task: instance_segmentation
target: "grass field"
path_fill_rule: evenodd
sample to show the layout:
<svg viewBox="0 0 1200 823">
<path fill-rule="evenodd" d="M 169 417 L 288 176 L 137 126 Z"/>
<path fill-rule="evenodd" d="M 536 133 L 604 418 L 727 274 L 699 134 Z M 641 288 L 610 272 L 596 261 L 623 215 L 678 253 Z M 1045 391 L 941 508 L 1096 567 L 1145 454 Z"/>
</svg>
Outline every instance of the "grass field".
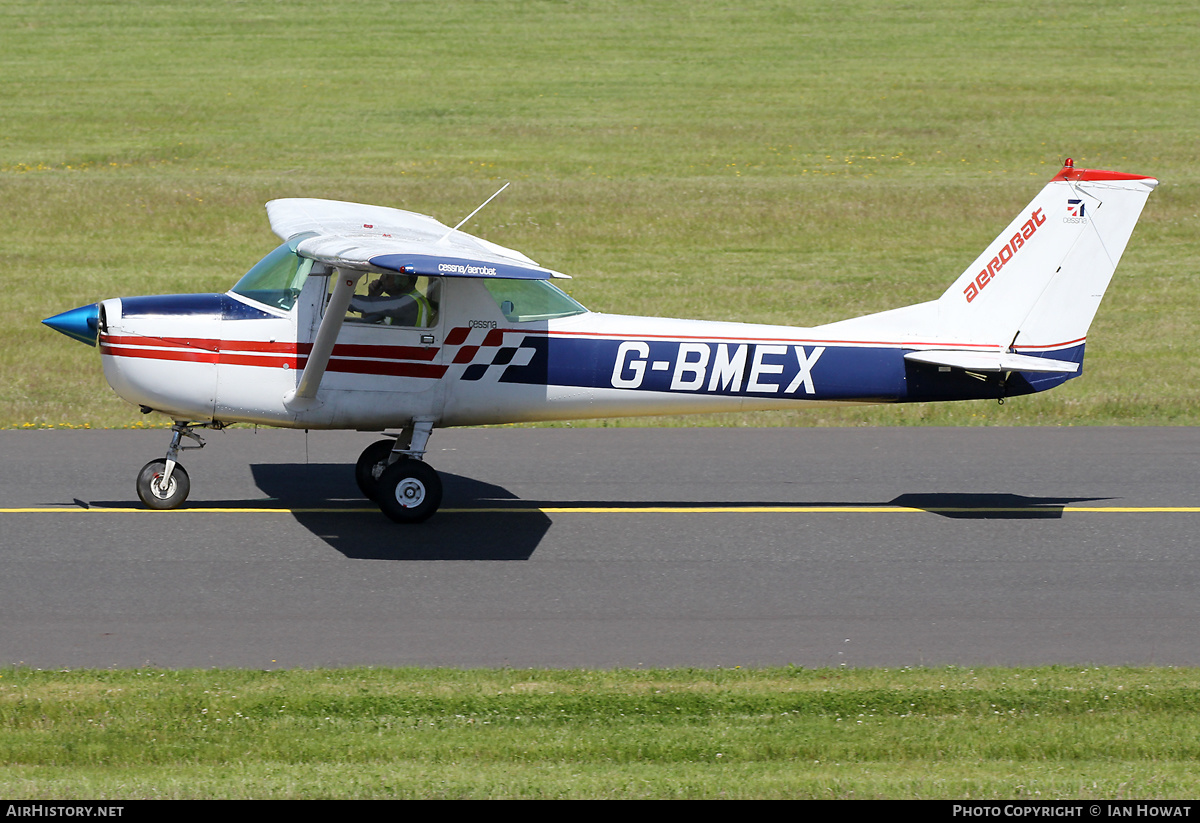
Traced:
<svg viewBox="0 0 1200 823">
<path fill-rule="evenodd" d="M 52 672 L 0 669 L 0 797 L 15 799 L 206 798 L 802 798 L 1093 799 L 1194 798 L 1199 794 L 1200 678 L 1194 670 L 1053 667 L 1036 669 L 756 670 L 483 671 L 354 669 L 280 672 L 152 670 Z"/>
<path fill-rule="evenodd" d="M 594 310 L 810 325 L 937 297 L 1063 162 L 1155 175 L 1161 179 L 1089 337 L 1087 376 L 1047 395 L 1015 400 L 1002 409 L 987 403 L 669 419 L 666 425 L 989 424 L 1196 424 L 1198 373 L 1193 360 L 1198 142 L 1196 9 L 1184 2 L 1023 5 L 1015 2 L 843 3 L 508 2 L 155 2 L 127 2 L 0 2 L 0 230 L 8 295 L 0 308 L 0 426 L 121 426 L 146 422 L 103 384 L 95 353 L 37 324 L 47 315 L 113 295 L 224 290 L 274 243 L 262 206 L 271 197 L 317 196 L 402 206 L 456 222 L 507 180 L 515 185 L 466 227 L 574 275 L 572 294 Z"/>
</svg>

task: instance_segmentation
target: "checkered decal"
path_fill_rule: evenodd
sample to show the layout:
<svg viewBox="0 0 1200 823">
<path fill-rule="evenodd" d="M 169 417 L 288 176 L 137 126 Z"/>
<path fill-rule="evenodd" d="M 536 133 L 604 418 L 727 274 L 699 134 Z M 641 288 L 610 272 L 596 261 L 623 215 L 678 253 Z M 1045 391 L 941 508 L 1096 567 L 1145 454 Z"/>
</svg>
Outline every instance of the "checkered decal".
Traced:
<svg viewBox="0 0 1200 823">
<path fill-rule="evenodd" d="M 460 380 L 473 382 L 483 380 L 494 382 L 501 380 L 505 371 L 510 367 L 520 368 L 530 364 L 536 351 L 536 347 L 523 345 L 526 338 L 522 337 L 518 345 L 505 345 L 505 329 L 472 329 L 457 327 L 448 334 L 445 343 L 447 349 L 457 348 L 451 359 L 452 369 Z M 522 332 L 509 331 L 509 342 L 515 342 L 510 338 Z"/>
</svg>

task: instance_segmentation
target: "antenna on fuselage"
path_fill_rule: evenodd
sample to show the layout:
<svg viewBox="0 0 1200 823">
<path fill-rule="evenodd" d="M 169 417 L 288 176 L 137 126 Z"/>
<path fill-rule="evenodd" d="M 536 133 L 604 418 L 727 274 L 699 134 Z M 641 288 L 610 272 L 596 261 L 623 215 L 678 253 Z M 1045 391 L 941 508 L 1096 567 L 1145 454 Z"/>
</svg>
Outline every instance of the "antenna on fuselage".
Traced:
<svg viewBox="0 0 1200 823">
<path fill-rule="evenodd" d="M 437 241 L 439 243 L 443 242 L 489 203 L 507 188 L 512 182 L 504 184 L 501 188 L 479 206 Z"/>
</svg>

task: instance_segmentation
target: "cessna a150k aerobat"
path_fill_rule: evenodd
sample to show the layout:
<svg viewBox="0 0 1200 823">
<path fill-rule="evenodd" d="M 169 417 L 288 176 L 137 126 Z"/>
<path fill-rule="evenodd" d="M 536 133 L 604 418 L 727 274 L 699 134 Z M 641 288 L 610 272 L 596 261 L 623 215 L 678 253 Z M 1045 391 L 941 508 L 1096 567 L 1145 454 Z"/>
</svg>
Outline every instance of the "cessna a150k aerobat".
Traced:
<svg viewBox="0 0 1200 823">
<path fill-rule="evenodd" d="M 517 252 L 408 211 L 318 199 L 279 199 L 266 204 L 271 226 L 283 242 L 225 293 L 110 298 L 45 320 L 50 327 L 99 348 L 106 379 L 121 398 L 174 420 L 167 456 L 148 462 L 137 478 L 138 495 L 149 508 L 168 509 L 183 504 L 191 484 L 177 457 L 185 437 L 204 445 L 193 429 L 241 422 L 291 428 L 375 430 L 388 436 L 365 449 L 355 468 L 359 486 L 393 521 L 418 523 L 436 512 L 443 494 L 438 474 L 422 460 L 435 427 L 623 416 L 784 409 L 810 404 L 919 402 L 1011 397 L 1050 389 L 1080 374 L 1087 331 L 1156 179 L 1151 177 L 1074 168 L 1071 160 L 937 300 L 811 328 L 614 315 L 590 312 L 551 283 L 562 276 Z"/>
</svg>

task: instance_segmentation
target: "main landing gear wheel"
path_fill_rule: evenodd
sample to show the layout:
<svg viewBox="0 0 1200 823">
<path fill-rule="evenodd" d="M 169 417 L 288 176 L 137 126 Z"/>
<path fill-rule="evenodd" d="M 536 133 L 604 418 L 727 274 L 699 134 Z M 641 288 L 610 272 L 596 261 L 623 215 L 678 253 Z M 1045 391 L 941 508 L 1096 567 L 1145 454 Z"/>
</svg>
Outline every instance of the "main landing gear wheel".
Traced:
<svg viewBox="0 0 1200 823">
<path fill-rule="evenodd" d="M 388 467 L 388 462 L 395 444 L 395 440 L 380 440 L 367 447 L 362 453 L 357 462 L 355 469 L 355 478 L 360 491 L 370 500 L 376 500 L 380 476 Z"/>
<path fill-rule="evenodd" d="M 138 496 L 147 507 L 162 510 L 173 509 L 183 504 L 190 492 L 190 479 L 183 467 L 176 462 L 166 484 L 162 482 L 166 472 L 166 459 L 159 458 L 151 461 L 142 468 L 137 479 L 137 488 Z"/>
<path fill-rule="evenodd" d="M 388 518 L 398 523 L 417 523 L 426 520 L 438 510 L 442 496 L 442 484 L 437 472 L 420 460 L 404 459 L 390 465 L 382 473 L 377 484 L 375 500 Z"/>
</svg>

